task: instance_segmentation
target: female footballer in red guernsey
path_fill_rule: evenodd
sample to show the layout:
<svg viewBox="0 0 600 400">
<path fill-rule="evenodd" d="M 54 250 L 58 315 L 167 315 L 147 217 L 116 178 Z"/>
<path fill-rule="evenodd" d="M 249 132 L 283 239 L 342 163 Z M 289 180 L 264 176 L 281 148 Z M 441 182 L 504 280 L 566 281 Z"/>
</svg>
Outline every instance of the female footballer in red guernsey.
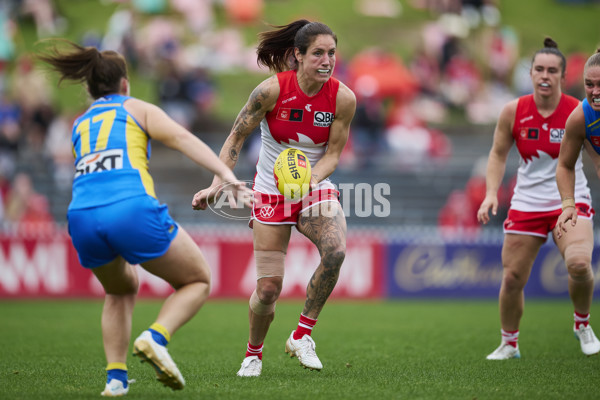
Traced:
<svg viewBox="0 0 600 400">
<path fill-rule="evenodd" d="M 540 247 L 546 242 L 548 233 L 552 232 L 561 213 L 561 199 L 555 180 L 556 165 L 568 116 L 580 104 L 577 99 L 562 93 L 561 86 L 565 76 L 566 60 L 552 39 L 546 38 L 542 49 L 534 54 L 530 73 L 534 90 L 533 94 L 524 96 L 510 102 L 503 108 L 495 130 L 492 148 L 489 154 L 486 177 L 486 195 L 477 214 L 478 220 L 484 224 L 489 221 L 489 211 L 496 215 L 498 205 L 497 192 L 503 177 L 510 148 L 515 142 L 520 156 L 517 181 L 507 218 L 504 223 L 504 241 L 502 251 L 503 277 L 499 295 L 499 303 L 502 339 L 499 347 L 486 358 L 490 360 L 521 358 L 518 343 L 520 321 L 524 307 L 524 289 Z M 591 258 L 593 247 L 593 236 L 591 196 L 583 170 L 580 147 L 574 171 L 576 176 L 573 201 L 582 222 L 561 237 L 553 232 L 553 239 L 566 264 L 568 275 L 568 288 L 574 308 L 574 331 L 584 354 L 591 355 L 600 352 L 600 344 L 589 324 L 594 282 L 591 267 Z"/>
<path fill-rule="evenodd" d="M 324 305 L 335 286 L 346 251 L 346 222 L 335 188 L 328 178 L 336 168 L 342 151 L 348 139 L 350 124 L 355 112 L 356 100 L 352 91 L 345 85 L 332 77 L 336 59 L 337 37 L 326 24 L 304 20 L 298 20 L 261 34 L 257 51 L 258 62 L 276 73 L 255 88 L 237 118 L 220 154 L 220 158 L 233 170 L 243 144 L 255 128 L 260 125 L 262 143 L 254 184 L 255 202 L 251 218 L 257 274 L 257 284 L 249 303 L 249 338 L 246 354 L 237 375 L 244 377 L 260 376 L 262 369 L 262 347 L 270 325 L 274 318 L 275 303 L 282 289 L 284 270 L 284 260 L 293 226 L 317 246 L 321 259 L 308 285 L 305 303 L 296 329 L 292 331 L 285 345 L 286 352 L 296 357 L 305 368 L 321 370 L 323 366 L 316 354 L 311 332 Z M 289 147 L 298 148 L 306 154 L 312 166 L 311 193 L 301 201 L 290 205 L 278 191 L 273 176 L 274 163 L 280 152 Z M 216 177 L 211 186 L 194 195 L 193 204 L 194 209 L 205 209 L 214 196 L 221 181 Z"/>
</svg>

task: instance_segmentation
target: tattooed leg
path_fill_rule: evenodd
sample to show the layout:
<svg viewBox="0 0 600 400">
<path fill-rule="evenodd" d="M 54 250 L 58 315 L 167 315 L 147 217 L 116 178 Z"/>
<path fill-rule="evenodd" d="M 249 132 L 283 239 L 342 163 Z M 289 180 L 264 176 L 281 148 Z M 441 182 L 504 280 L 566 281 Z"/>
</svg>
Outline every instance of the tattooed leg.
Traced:
<svg viewBox="0 0 600 400">
<path fill-rule="evenodd" d="M 316 245 L 321 257 L 321 262 L 308 283 L 306 300 L 302 314 L 310 318 L 317 319 L 326 301 L 336 285 L 339 275 L 340 269 L 345 257 L 346 245 L 346 222 L 341 206 L 338 202 L 325 202 L 314 206 L 301 214 L 298 223 L 298 230 Z"/>
</svg>

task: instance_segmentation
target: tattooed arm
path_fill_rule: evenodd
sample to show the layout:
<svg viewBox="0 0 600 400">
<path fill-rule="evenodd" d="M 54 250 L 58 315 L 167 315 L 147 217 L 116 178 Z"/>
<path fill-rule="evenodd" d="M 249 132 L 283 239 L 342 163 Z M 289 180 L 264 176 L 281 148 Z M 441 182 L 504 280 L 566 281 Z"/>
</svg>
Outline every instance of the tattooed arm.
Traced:
<svg viewBox="0 0 600 400">
<path fill-rule="evenodd" d="M 239 154 L 245 141 L 254 130 L 260 123 L 267 113 L 273 109 L 279 95 L 279 85 L 277 77 L 274 75 L 261 83 L 253 90 L 248 100 L 238 115 L 233 125 L 232 129 L 223 146 L 218 157 L 232 170 L 233 170 L 238 160 Z M 202 190 L 195 194 L 192 203 L 193 209 L 205 209 L 210 201 L 212 202 L 217 192 L 215 189 L 221 182 L 220 178 L 215 175 L 211 187 Z"/>
</svg>

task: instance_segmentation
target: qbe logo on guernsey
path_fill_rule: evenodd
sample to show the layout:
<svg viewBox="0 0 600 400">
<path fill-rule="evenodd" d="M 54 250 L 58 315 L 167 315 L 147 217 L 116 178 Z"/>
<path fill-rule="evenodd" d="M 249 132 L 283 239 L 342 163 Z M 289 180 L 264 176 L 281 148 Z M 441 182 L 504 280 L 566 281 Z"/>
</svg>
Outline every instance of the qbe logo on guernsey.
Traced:
<svg viewBox="0 0 600 400">
<path fill-rule="evenodd" d="M 550 131 L 550 142 L 553 143 L 559 143 L 561 142 L 564 135 L 565 130 L 563 129 L 552 128 Z"/>
<path fill-rule="evenodd" d="M 330 126 L 333 121 L 334 117 L 333 113 L 328 112 L 316 111 L 315 110 L 314 116 L 314 120 L 313 125 L 319 127 L 326 127 Z"/>
</svg>

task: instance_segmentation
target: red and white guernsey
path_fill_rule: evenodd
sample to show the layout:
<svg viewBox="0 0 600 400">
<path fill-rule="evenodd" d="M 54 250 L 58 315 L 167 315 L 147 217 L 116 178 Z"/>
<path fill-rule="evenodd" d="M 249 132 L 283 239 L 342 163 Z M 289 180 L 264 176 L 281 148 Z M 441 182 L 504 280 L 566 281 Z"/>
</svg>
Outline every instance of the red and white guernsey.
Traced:
<svg viewBox="0 0 600 400">
<path fill-rule="evenodd" d="M 563 94 L 555 112 L 546 118 L 539 114 L 532 95 L 523 96 L 519 98 L 512 133 L 520 156 L 517 181 L 510 207 L 515 210 L 526 211 L 549 211 L 561 208 L 561 199 L 557 187 L 555 175 L 560 146 L 565 130 L 566 121 L 571 112 L 580 102 L 573 97 Z M 575 186 L 575 194 L 576 202 L 591 205 L 591 196 L 583 170 L 581 152 L 575 166 L 576 179 Z"/>
<path fill-rule="evenodd" d="M 333 78 L 329 79 L 315 96 L 309 97 L 299 87 L 296 76 L 296 70 L 282 72 L 277 74 L 280 88 L 280 93 L 274 109 L 266 114 L 260 125 L 262 144 L 257 165 L 257 172 L 254 183 L 254 191 L 270 194 L 280 194 L 274 182 L 273 169 L 277 156 L 286 148 L 294 147 L 304 152 L 313 166 L 317 163 L 326 151 L 329 138 L 330 126 L 334 118 L 336 107 L 336 98 L 339 86 L 339 81 Z M 335 188 L 328 178 L 319 183 L 319 189 Z"/>
</svg>

